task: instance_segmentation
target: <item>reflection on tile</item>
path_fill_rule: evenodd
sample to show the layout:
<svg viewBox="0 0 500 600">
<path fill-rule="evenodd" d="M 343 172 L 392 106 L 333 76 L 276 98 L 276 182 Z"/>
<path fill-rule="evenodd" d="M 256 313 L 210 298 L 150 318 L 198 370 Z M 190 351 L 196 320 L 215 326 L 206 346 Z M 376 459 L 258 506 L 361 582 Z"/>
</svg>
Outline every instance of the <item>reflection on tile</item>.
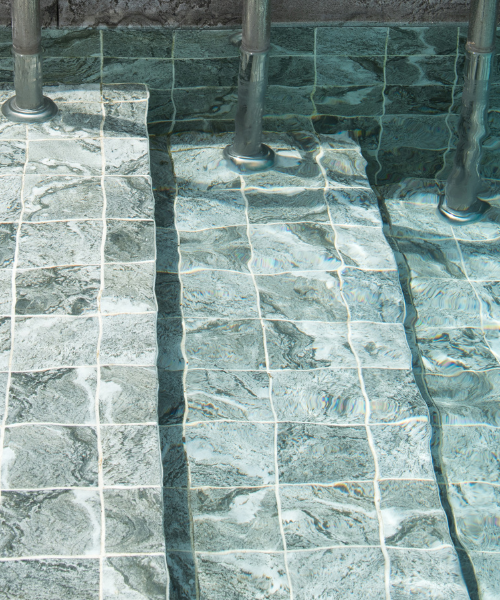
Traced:
<svg viewBox="0 0 500 600">
<path fill-rule="evenodd" d="M 412 598 L 417 594 L 424 597 L 431 594 L 446 600 L 467 600 L 469 596 L 462 575 L 459 562 L 454 549 L 448 547 L 434 551 L 402 550 L 388 549 L 391 563 L 391 596 L 404 600 Z"/>
<path fill-rule="evenodd" d="M 159 488 L 141 488 L 137 489 L 104 489 L 104 500 L 106 527 L 106 540 L 105 544 L 107 553 L 141 553 L 156 552 L 160 553 L 164 551 L 164 544 L 162 528 L 162 507 L 161 492 Z"/>
<path fill-rule="evenodd" d="M 188 318 L 205 317 L 251 318 L 258 318 L 257 301 L 254 283 L 250 275 L 228 271 L 216 271 L 206 270 L 183 275 L 182 280 L 183 284 L 182 295 L 182 309 L 184 317 Z"/>
<path fill-rule="evenodd" d="M 497 257 L 498 247 L 498 239 L 491 241 L 482 241 L 479 243 L 461 241 L 459 244 L 462 255 L 465 268 L 470 278 L 474 279 L 492 281 L 500 280 L 500 268 Z"/>
<path fill-rule="evenodd" d="M 372 85 L 383 82 L 383 72 L 384 56 L 363 56 L 357 57 L 335 56 L 322 56 L 317 58 L 316 72 L 318 85 L 361 86 Z"/>
<path fill-rule="evenodd" d="M 106 218 L 126 218 L 151 219 L 154 208 L 154 200 L 149 179 L 145 177 L 130 177 L 106 177 L 104 180 L 104 187 L 106 194 Z"/>
<path fill-rule="evenodd" d="M 344 598 L 360 598 L 367 597 L 379 600 L 385 597 L 384 588 L 384 556 L 379 548 L 333 548 L 335 549 L 319 550 L 312 552 L 288 552 L 288 565 L 296 600 L 311 600 L 311 598 L 328 598 L 334 600 L 340 600 Z"/>
<path fill-rule="evenodd" d="M 106 240 L 104 252 L 105 260 L 111 262 L 129 262 L 154 260 L 154 223 L 151 221 L 142 221 L 136 222 L 132 221 L 108 220 L 106 224 Z"/>
<path fill-rule="evenodd" d="M 455 56 L 432 56 L 418 55 L 416 56 L 404 56 L 388 57 L 386 65 L 386 78 L 387 84 L 391 84 L 415 86 L 422 86 L 439 84 L 444 85 L 453 85 L 455 80 Z"/>
<path fill-rule="evenodd" d="M 105 105 L 105 118 L 103 126 L 103 135 L 106 137 L 121 137 L 119 138 L 130 137 L 143 138 L 147 137 L 146 117 L 147 109 L 147 102 L 139 102 L 122 102 Z"/>
<path fill-rule="evenodd" d="M 305 271 L 309 270 L 332 271 L 339 268 L 341 264 L 335 246 L 335 237 L 331 227 L 326 225 L 305 223 L 297 224 L 290 224 L 251 226 L 251 240 L 254 252 L 251 264 L 254 273 L 261 274 L 298 270 Z"/>
<path fill-rule="evenodd" d="M 356 367 L 356 361 L 348 342 L 347 325 L 343 323 L 323 323 L 311 321 L 298 322 L 294 323 L 286 321 L 265 321 L 270 369 L 311 369 L 325 367 Z"/>
<path fill-rule="evenodd" d="M 98 176 L 102 174 L 101 140 L 95 139 L 70 139 L 66 140 L 30 141 L 29 159 L 26 169 L 26 174 L 66 175 L 81 176 Z M 68 162 L 68 156 L 72 158 Z"/>
<path fill-rule="evenodd" d="M 157 322 L 157 342 L 159 348 L 157 362 L 158 367 L 162 369 L 174 370 L 182 370 L 185 365 L 184 353 L 181 347 L 183 340 L 184 332 L 181 318 L 172 319 L 159 319 Z"/>
<path fill-rule="evenodd" d="M 274 487 L 267 488 L 201 489 L 192 491 L 190 503 L 196 547 L 199 552 L 222 551 L 243 549 L 248 550 L 282 550 L 282 542 L 276 500 L 276 493 Z"/>
<path fill-rule="evenodd" d="M 98 327 L 97 318 L 67 317 L 22 317 L 16 319 L 15 330 L 15 343 L 12 362 L 12 370 L 25 370 L 90 365 L 95 364 L 98 335 Z M 37 338 L 37 344 L 33 345 L 33 338 Z"/>
<path fill-rule="evenodd" d="M 201 191 L 197 197 L 185 197 L 180 195 L 176 199 L 176 208 L 175 225 L 178 231 L 191 231 L 213 227 L 228 227 L 237 225 L 246 226 L 245 203 L 240 190 L 216 190 Z"/>
<path fill-rule="evenodd" d="M 394 200 L 387 200 L 386 205 L 390 215 L 390 225 L 391 235 L 398 237 L 411 239 L 416 237 L 424 239 L 433 240 L 452 238 L 453 231 L 450 225 L 439 218 L 436 205 L 413 202 Z"/>
<path fill-rule="evenodd" d="M 494 599 L 500 594 L 500 582 L 497 575 L 500 562 L 500 557 L 499 553 L 488 553 L 470 552 L 469 555 L 472 561 L 475 573 L 478 580 L 478 585 L 480 592 L 485 599 L 489 598 Z"/>
<path fill-rule="evenodd" d="M 13 590 L 15 595 L 19 598 L 37 598 L 45 600 L 48 590 L 52 598 L 62 597 L 66 600 L 95 600 L 99 593 L 99 558 L 76 559 L 65 558 L 63 559 L 41 559 L 0 562 L 0 580 L 3 590 Z"/>
<path fill-rule="evenodd" d="M 186 379 L 186 395 L 189 407 L 187 422 L 204 421 L 213 421 L 224 419 L 243 421 L 274 421 L 269 395 L 269 376 L 265 372 L 204 370 L 195 370 L 187 372 Z"/>
<path fill-rule="evenodd" d="M 158 381 L 155 368 L 120 366 L 107 366 L 101 368 L 101 377 L 99 395 L 100 423 L 140 423 L 155 422 L 157 418 L 156 396 Z"/>
<path fill-rule="evenodd" d="M 103 148 L 105 167 L 105 171 L 107 175 L 133 175 L 137 176 L 149 174 L 149 151 L 147 139 L 142 139 L 132 138 L 128 139 L 126 145 L 119 139 L 105 138 L 103 142 Z"/>
<path fill-rule="evenodd" d="M 387 85 L 385 88 L 385 100 L 386 114 L 401 114 L 405 115 L 412 114 L 442 114 L 447 112 L 452 102 L 453 90 L 453 86 L 435 85 L 418 86 L 408 85 L 399 85 Z"/>
<path fill-rule="evenodd" d="M 89 267 L 64 267 L 23 271 L 18 271 L 16 275 L 16 315 L 59 314 L 77 315 L 97 313 L 97 298 L 100 288 L 101 281 L 100 266 L 91 266 Z"/>
<path fill-rule="evenodd" d="M 336 189 L 328 189 L 325 194 L 330 209 L 331 219 L 334 224 L 345 225 L 380 226 L 381 220 L 376 195 L 371 191 L 358 188 L 340 188 Z"/>
<path fill-rule="evenodd" d="M 233 57 L 238 56 L 238 49 L 230 42 L 230 38 L 237 30 L 232 29 L 226 30 L 181 29 L 176 31 L 175 46 L 175 58 L 188 58 Z"/>
<path fill-rule="evenodd" d="M 135 315 L 127 314 L 102 317 L 102 335 L 100 351 L 100 358 L 101 364 L 119 364 L 149 366 L 153 366 L 156 361 L 156 313 Z"/>
<path fill-rule="evenodd" d="M 428 549 L 446 545 L 452 545 L 448 529 L 448 523 L 440 502 L 439 495 L 434 482 L 385 480 L 380 482 L 381 509 L 386 546 L 398 546 L 408 548 L 417 548 Z"/>
<path fill-rule="evenodd" d="M 389 27 L 389 38 L 387 51 L 389 55 L 453 55 L 456 53 L 458 34 L 457 28 L 449 25 L 441 26 L 440 25 L 429 27 Z"/>
<path fill-rule="evenodd" d="M 171 425 L 180 424 L 183 422 L 186 406 L 184 394 L 183 371 L 171 371 L 160 368 L 158 370 L 158 394 L 157 405 L 158 421 L 160 425 Z"/>
<path fill-rule="evenodd" d="M 361 56 L 384 55 L 389 28 L 385 27 L 363 27 L 361 36 L 358 27 L 321 27 L 316 30 L 316 50 L 317 54 L 350 56 L 357 55 Z"/>
<path fill-rule="evenodd" d="M 383 234 L 380 228 L 366 227 L 351 227 L 335 226 L 335 230 L 338 237 L 337 246 L 347 266 L 354 266 L 367 269 L 395 269 L 396 265 L 392 251 L 387 243 Z"/>
<path fill-rule="evenodd" d="M 290 593 L 283 553 L 239 553 L 235 552 L 224 554 L 207 554 L 201 553 L 197 555 L 198 572 L 200 593 L 201 597 L 218 597 L 233 600 L 253 600 L 257 598 L 264 598 L 272 592 L 273 600 L 288 600 Z"/>
<path fill-rule="evenodd" d="M 326 207 L 323 190 L 317 189 L 309 189 L 292 188 L 273 192 L 263 191 L 249 191 L 245 193 L 248 203 L 249 222 L 257 224 L 262 223 L 285 222 L 290 223 L 304 221 L 329 223 L 329 217 Z"/>
<path fill-rule="evenodd" d="M 69 424 L 95 424 L 95 396 L 97 381 L 96 369 L 92 367 L 80 367 L 73 369 L 63 368 L 27 373 L 11 373 L 11 379 L 9 401 L 8 424 L 17 423 L 34 423 L 39 422 Z"/>
<path fill-rule="evenodd" d="M 344 545 L 379 545 L 379 526 L 373 496 L 373 485 L 369 483 L 345 483 L 329 487 L 317 486 L 282 486 L 280 492 L 283 526 L 288 550 L 317 548 Z"/>
<path fill-rule="evenodd" d="M 97 441 L 95 429 L 88 427 L 25 425 L 21 427 L 11 427 L 6 430 L 3 453 L 2 476 L 2 488 L 7 489 L 65 487 L 75 486 L 88 487 L 97 485 Z"/>
<path fill-rule="evenodd" d="M 339 149 L 333 152 L 331 151 L 324 154 L 320 160 L 321 166 L 325 169 L 328 186 L 331 188 L 359 187 L 369 189 L 369 185 L 366 173 L 367 162 L 358 149 L 354 151 L 350 149 L 343 150 Z"/>
<path fill-rule="evenodd" d="M 281 318 L 291 320 L 315 320 L 327 322 L 338 321 L 343 322 L 347 321 L 347 311 L 342 300 L 337 272 L 324 272 L 312 271 L 310 272 L 302 272 L 298 275 L 286 274 L 267 276 L 257 276 L 256 280 L 259 293 L 261 311 L 264 318 Z"/>
<path fill-rule="evenodd" d="M 279 372 L 273 372 L 272 377 L 273 385 L 272 390 L 274 407 L 278 421 L 314 422 L 332 424 L 360 424 L 364 423 L 365 413 L 365 401 L 362 394 L 356 369 L 320 369 L 312 371 L 296 372 L 291 371 Z"/>
<path fill-rule="evenodd" d="M 431 431 L 429 423 L 427 420 L 410 420 L 400 425 L 378 425 L 371 428 L 379 465 L 381 478 L 417 478 L 434 480 L 434 474 L 430 451 L 430 443 Z"/>
<path fill-rule="evenodd" d="M 31 140 L 66 138 L 98 138 L 100 135 L 100 129 L 103 118 L 102 111 L 102 107 L 100 103 L 64 103 L 59 106 L 57 115 L 50 121 L 43 123 L 34 123 L 29 125 L 28 130 L 28 139 Z"/>
<path fill-rule="evenodd" d="M 109 557 L 105 559 L 103 570 L 103 600 L 112 600 L 118 597 L 127 598 L 135 598 L 139 600 L 164 600 L 168 583 L 168 575 L 164 556 L 123 556 L 121 557 Z"/>
<path fill-rule="evenodd" d="M 353 322 L 351 326 L 351 343 L 360 360 L 361 366 L 366 367 L 401 369 L 411 369 L 411 353 L 406 338 L 403 325 L 399 324 L 388 324 Z"/>
<path fill-rule="evenodd" d="M 383 111 L 383 85 L 362 85 L 345 87 L 343 86 L 333 86 L 327 85 L 316 87 L 314 93 L 314 100 L 318 114 L 336 116 L 381 115 Z"/>
<path fill-rule="evenodd" d="M 152 261 L 148 263 L 130 264 L 109 264 L 104 266 L 104 289 L 101 295 L 100 310 L 104 313 L 122 313 L 151 312 L 156 311 L 156 305 L 153 286 L 155 274 L 155 263 Z"/>
<path fill-rule="evenodd" d="M 118 58 L 104 57 L 102 63 L 102 82 L 108 84 L 135 83 L 140 82 L 154 88 L 163 89 L 170 89 L 172 84 L 172 61 L 164 59 L 132 58 Z"/>
<path fill-rule="evenodd" d="M 35 491 L 17 492 L 3 491 L 1 515 L 3 533 L 0 548 L 1 557 L 57 555 L 98 555 L 100 548 L 100 503 L 98 490 L 51 490 L 49 491 Z"/>
<path fill-rule="evenodd" d="M 186 331 L 185 347 L 186 357 L 190 368 L 208 368 L 258 370 L 263 369 L 265 360 L 263 343 L 262 328 L 259 320 L 250 320 L 186 319 L 185 325 Z"/>
<path fill-rule="evenodd" d="M 187 427 L 185 433 L 185 447 L 190 467 L 191 487 L 208 486 L 230 487 L 235 486 L 253 486 L 273 484 L 275 479 L 274 466 L 274 424 L 255 424 L 244 422 L 208 422 Z"/>
<path fill-rule="evenodd" d="M 465 279 L 465 274 L 462 265 L 461 257 L 455 241 L 447 240 L 434 241 L 417 239 L 400 239 L 397 243 L 399 249 L 404 255 L 413 279 L 422 278 L 440 278 Z"/>
<path fill-rule="evenodd" d="M 346 480 L 369 479 L 373 478 L 374 467 L 364 427 L 341 427 L 307 424 L 280 424 L 278 430 L 278 455 L 279 477 L 281 483 L 333 483 Z M 324 455 L 335 456 L 335 461 L 324 461 Z"/>
</svg>

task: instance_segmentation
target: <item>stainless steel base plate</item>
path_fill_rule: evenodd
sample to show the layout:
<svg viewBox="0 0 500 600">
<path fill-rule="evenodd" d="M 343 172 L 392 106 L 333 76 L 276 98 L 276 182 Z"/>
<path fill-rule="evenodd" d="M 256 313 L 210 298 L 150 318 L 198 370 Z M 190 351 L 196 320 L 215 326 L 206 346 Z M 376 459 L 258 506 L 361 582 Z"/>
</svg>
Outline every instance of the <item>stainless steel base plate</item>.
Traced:
<svg viewBox="0 0 500 600">
<path fill-rule="evenodd" d="M 14 95 L 2 105 L 2 112 L 5 117 L 11 121 L 21 123 L 37 123 L 49 121 L 57 115 L 58 109 L 55 103 L 49 98 L 44 96 L 44 102 L 43 106 L 36 110 L 23 110 L 18 107 L 16 103 L 16 98 Z"/>
<path fill-rule="evenodd" d="M 478 199 L 476 201 L 472 206 L 465 210 L 457 210 L 449 207 L 447 203 L 446 196 L 441 196 L 438 208 L 439 212 L 448 220 L 452 222 L 452 224 L 456 225 L 472 223 L 481 220 L 485 213 L 491 206 L 487 203 Z"/>
<path fill-rule="evenodd" d="M 233 146 L 228 146 L 225 148 L 223 153 L 225 158 L 230 161 L 241 172 L 259 172 L 269 170 L 273 168 L 275 161 L 275 154 L 273 150 L 266 145 L 262 144 L 260 154 L 250 157 L 240 156 L 233 153 Z"/>
</svg>

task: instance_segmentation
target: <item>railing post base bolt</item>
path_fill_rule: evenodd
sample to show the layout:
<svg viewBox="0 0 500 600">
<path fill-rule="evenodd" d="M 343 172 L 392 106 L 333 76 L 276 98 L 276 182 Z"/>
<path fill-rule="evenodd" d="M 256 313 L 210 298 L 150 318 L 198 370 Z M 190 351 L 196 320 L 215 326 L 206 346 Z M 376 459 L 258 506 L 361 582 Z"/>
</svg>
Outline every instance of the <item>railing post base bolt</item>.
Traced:
<svg viewBox="0 0 500 600">
<path fill-rule="evenodd" d="M 40 123 L 48 121 L 54 118 L 58 114 L 58 109 L 55 103 L 49 98 L 45 96 L 43 98 L 43 103 L 40 108 L 33 110 L 23 110 L 18 107 L 16 103 L 16 98 L 14 95 L 2 105 L 2 113 L 9 121 L 20 123 Z"/>
<path fill-rule="evenodd" d="M 272 169 L 275 163 L 275 153 L 271 148 L 264 144 L 261 144 L 261 152 L 257 155 L 249 157 L 244 156 L 240 156 L 233 152 L 233 145 L 226 146 L 223 153 L 225 159 L 229 161 L 241 172 L 260 172 Z"/>
</svg>

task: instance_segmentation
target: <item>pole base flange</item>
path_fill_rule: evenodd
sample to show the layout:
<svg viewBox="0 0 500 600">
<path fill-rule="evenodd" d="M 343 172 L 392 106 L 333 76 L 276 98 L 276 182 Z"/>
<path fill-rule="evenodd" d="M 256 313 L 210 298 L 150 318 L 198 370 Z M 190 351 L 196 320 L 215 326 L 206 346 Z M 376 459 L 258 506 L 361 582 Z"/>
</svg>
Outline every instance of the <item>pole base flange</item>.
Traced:
<svg viewBox="0 0 500 600">
<path fill-rule="evenodd" d="M 54 118 L 58 114 L 58 109 L 55 103 L 49 98 L 45 96 L 43 97 L 44 103 L 39 109 L 33 110 L 23 110 L 18 107 L 16 103 L 16 98 L 14 95 L 2 105 L 2 114 L 10 121 L 18 123 L 40 123 L 48 121 Z"/>
<path fill-rule="evenodd" d="M 438 209 L 441 214 L 448 220 L 452 222 L 452 224 L 457 225 L 473 223 L 482 219 L 486 211 L 490 208 L 489 204 L 479 199 L 474 202 L 472 206 L 465 210 L 460 210 L 454 209 L 448 206 L 447 200 L 444 194 L 440 199 Z"/>
<path fill-rule="evenodd" d="M 237 155 L 233 150 L 233 146 L 231 145 L 226 147 L 223 152 L 224 158 L 229 161 L 241 172 L 260 172 L 272 169 L 275 162 L 275 153 L 271 148 L 264 144 L 261 144 L 261 152 L 257 155 L 249 157 Z"/>
</svg>

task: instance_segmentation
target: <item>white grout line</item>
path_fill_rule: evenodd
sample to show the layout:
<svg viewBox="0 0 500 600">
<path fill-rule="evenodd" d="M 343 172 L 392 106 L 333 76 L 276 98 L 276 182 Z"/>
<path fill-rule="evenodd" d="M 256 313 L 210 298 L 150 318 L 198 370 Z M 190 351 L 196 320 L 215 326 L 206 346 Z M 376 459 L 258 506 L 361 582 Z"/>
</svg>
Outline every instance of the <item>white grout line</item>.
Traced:
<svg viewBox="0 0 500 600">
<path fill-rule="evenodd" d="M 107 226 L 106 225 L 106 217 L 107 199 L 104 182 L 106 166 L 106 161 L 104 143 L 104 135 L 103 131 L 105 119 L 105 108 L 104 103 L 101 103 L 102 114 L 101 131 L 101 147 L 102 173 L 101 184 L 103 197 L 102 220 L 101 261 L 101 272 L 100 287 L 97 298 L 99 332 L 96 351 L 97 377 L 95 401 L 95 408 L 96 430 L 98 457 L 98 486 L 100 499 L 101 517 L 100 562 L 99 593 L 99 600 L 103 600 L 104 588 L 104 574 L 105 536 L 106 532 L 105 527 L 105 511 L 103 485 L 103 455 L 100 422 L 100 407 L 99 405 L 101 382 L 100 356 L 103 333 L 103 328 L 101 306 L 102 296 L 105 289 L 105 280 L 104 276 L 105 268 L 105 250 Z M 102 45 L 103 34 L 102 29 L 100 34 Z"/>
<path fill-rule="evenodd" d="M 6 423 L 8 418 L 9 395 L 12 375 L 12 368 L 15 339 L 15 328 L 17 292 L 16 287 L 16 274 L 20 248 L 21 229 L 23 221 L 25 205 L 25 179 L 26 171 L 29 159 L 29 150 L 30 146 L 28 138 L 28 124 L 25 129 L 26 133 L 25 160 L 23 171 L 21 189 L 21 210 L 16 235 L 16 241 L 12 271 L 11 287 L 10 342 L 10 348 L 8 368 L 8 374 L 6 388 L 4 413 L 1 425 L 0 434 L 0 504 L 1 502 L 2 484 L 1 475 L 4 443 Z"/>
<path fill-rule="evenodd" d="M 379 118 L 380 128 L 379 138 L 376 151 L 376 160 L 379 166 L 377 171 L 374 176 L 375 185 L 378 185 L 378 176 L 382 169 L 382 165 L 379 159 L 379 154 L 382 142 L 384 129 L 383 126 L 383 120 L 386 113 L 386 98 L 385 94 L 387 85 L 387 81 L 386 68 L 388 55 L 387 52 L 389 39 L 390 29 L 388 26 L 387 31 L 385 45 L 385 50 L 383 64 L 383 74 L 382 97 L 382 114 Z"/>
<path fill-rule="evenodd" d="M 0 557 L 0 562 L 32 561 L 47 560 L 52 560 L 56 559 L 63 560 L 93 560 L 100 559 L 100 555 L 96 554 L 72 555 L 34 555 L 10 557 Z M 106 554 L 106 557 L 133 557 L 137 556 L 141 557 L 156 556 L 164 556 L 164 553 L 151 552 L 153 553 L 110 553 Z"/>
<path fill-rule="evenodd" d="M 270 370 L 270 360 L 268 354 L 265 323 L 262 317 L 260 301 L 260 294 L 252 267 L 252 263 L 254 258 L 254 251 L 251 237 L 249 215 L 249 204 L 245 192 L 245 184 L 244 177 L 240 174 L 241 190 L 241 194 L 245 203 L 245 212 L 247 224 L 247 231 L 248 241 L 250 248 L 250 256 L 248 262 L 248 268 L 253 281 L 256 295 L 257 310 L 261 326 L 265 359 L 266 370 L 269 380 L 269 400 L 274 419 L 274 456 L 275 484 L 274 488 L 277 507 L 277 514 L 282 542 L 285 568 L 290 592 L 290 600 L 294 599 L 292 580 L 289 569 L 287 557 L 287 544 L 284 531 L 279 486 L 278 442 L 278 421 L 273 399 L 272 385 L 273 379 Z"/>
<path fill-rule="evenodd" d="M 379 526 L 379 535 L 381 551 L 384 557 L 384 578 L 385 596 L 386 600 L 390 600 L 390 558 L 385 543 L 384 526 L 380 503 L 381 501 L 381 495 L 379 486 L 380 470 L 375 446 L 370 424 L 370 401 L 366 391 L 363 377 L 361 361 L 352 342 L 350 314 L 350 309 L 343 291 L 343 282 L 341 274 L 339 272 L 340 286 L 340 291 L 347 313 L 348 342 L 352 353 L 356 360 L 358 376 L 361 389 L 365 403 L 365 416 L 364 425 L 367 437 L 367 441 L 371 452 L 374 465 L 374 477 L 373 481 L 374 495 L 374 504 L 377 515 Z M 325 194 L 326 194 L 328 179 L 324 167 L 321 163 L 321 159 L 324 153 L 322 146 L 320 152 L 316 157 L 316 161 L 323 174 L 325 181 Z M 331 220 L 331 226 L 335 236 L 335 245 L 337 246 L 337 233 L 333 224 L 333 220 Z M 343 264 L 343 258 L 337 247 L 337 252 L 340 256 Z M 387 49 L 388 37 L 387 32 L 386 45 Z M 327 210 L 331 216 L 330 206 Z"/>
</svg>

